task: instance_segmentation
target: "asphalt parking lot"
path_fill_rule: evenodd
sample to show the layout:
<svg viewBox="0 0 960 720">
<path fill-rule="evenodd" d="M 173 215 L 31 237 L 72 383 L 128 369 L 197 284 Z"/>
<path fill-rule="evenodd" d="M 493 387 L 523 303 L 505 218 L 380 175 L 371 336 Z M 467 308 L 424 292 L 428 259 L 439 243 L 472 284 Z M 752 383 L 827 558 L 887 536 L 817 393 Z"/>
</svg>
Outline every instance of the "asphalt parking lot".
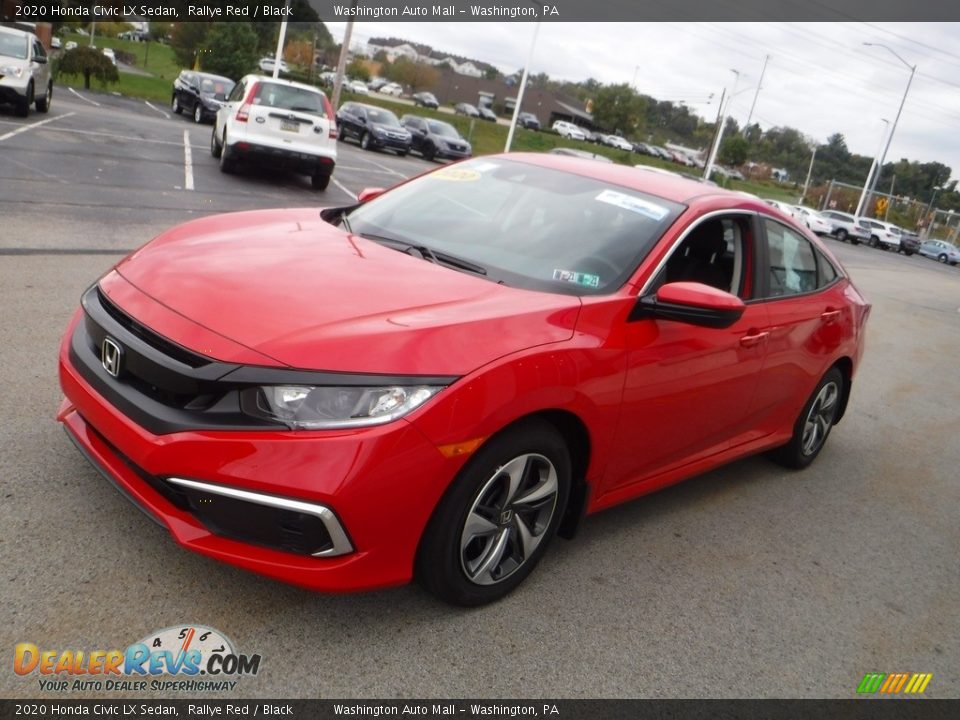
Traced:
<svg viewBox="0 0 960 720">
<path fill-rule="evenodd" d="M 53 419 L 60 399 L 55 363 L 59 338 L 81 292 L 123 254 L 175 223 L 206 214 L 264 207 L 344 205 L 364 187 L 389 185 L 432 166 L 417 158 L 369 152 L 341 143 L 336 180 L 325 193 L 312 192 L 306 177 L 269 173 L 222 175 L 208 151 L 210 126 L 199 126 L 160 107 L 100 94 L 78 97 L 59 88 L 50 113 L 23 120 L 0 108 L 0 285 L 5 303 L 0 326 L 4 375 L 0 390 L 0 446 L 3 450 L 0 556 L 6 579 L 0 593 L 6 621 L 0 635 L 6 653 L 19 641 L 57 649 L 121 649 L 158 629 L 197 623 L 220 629 L 242 652 L 262 655 L 260 675 L 243 679 L 232 697 L 853 697 L 864 672 L 931 672 L 927 697 L 960 696 L 960 521 L 960 372 L 960 270 L 927 260 L 826 241 L 874 304 L 867 346 L 849 409 L 813 468 L 789 473 L 761 457 L 748 459 L 588 519 L 574 542 L 558 541 L 520 591 L 494 606 L 468 611 L 443 606 L 414 586 L 349 596 L 320 595 L 279 584 L 183 551 L 88 466 Z M 0 697 L 42 697 L 35 676 L 20 677 L 0 672 Z"/>
</svg>

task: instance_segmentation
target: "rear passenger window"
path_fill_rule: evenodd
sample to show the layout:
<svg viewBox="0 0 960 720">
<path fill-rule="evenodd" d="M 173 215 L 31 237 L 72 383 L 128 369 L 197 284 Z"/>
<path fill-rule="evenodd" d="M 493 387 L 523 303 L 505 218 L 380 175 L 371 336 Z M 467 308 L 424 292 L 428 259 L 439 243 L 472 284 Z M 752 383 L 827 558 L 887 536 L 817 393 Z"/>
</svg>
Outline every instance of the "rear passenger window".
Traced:
<svg viewBox="0 0 960 720">
<path fill-rule="evenodd" d="M 765 220 L 768 249 L 768 269 L 769 297 L 778 297 L 799 294 L 815 290 L 818 286 L 818 276 L 816 256 L 813 247 L 809 241 L 780 223 L 770 220 Z"/>
<path fill-rule="evenodd" d="M 835 281 L 839 275 L 836 269 L 832 264 L 822 253 L 818 251 L 816 257 L 819 270 L 819 280 L 818 287 L 823 287 Z"/>
</svg>

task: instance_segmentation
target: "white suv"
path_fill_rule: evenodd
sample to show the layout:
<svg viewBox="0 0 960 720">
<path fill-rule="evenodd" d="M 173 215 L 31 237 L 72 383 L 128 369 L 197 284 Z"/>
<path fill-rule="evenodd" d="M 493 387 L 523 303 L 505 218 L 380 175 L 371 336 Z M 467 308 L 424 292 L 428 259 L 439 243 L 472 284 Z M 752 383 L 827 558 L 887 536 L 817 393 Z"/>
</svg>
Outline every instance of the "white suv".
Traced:
<svg viewBox="0 0 960 720">
<path fill-rule="evenodd" d="M 47 54 L 41 42 L 34 34 L 6 27 L 0 27 L 0 103 L 12 103 L 15 107 L 17 116 L 25 117 L 29 115 L 30 105 L 34 104 L 38 112 L 48 112 L 52 97 L 52 80 Z"/>
<path fill-rule="evenodd" d="M 211 138 L 211 154 L 220 161 L 220 170 L 232 173 L 239 162 L 248 162 L 285 168 L 311 176 L 313 189 L 325 190 L 329 184 L 337 158 L 336 140 L 337 132 L 334 112 L 325 94 L 313 86 L 256 75 L 247 75 L 238 82 L 217 114 Z"/>
<path fill-rule="evenodd" d="M 898 226 L 869 218 L 865 218 L 867 224 L 871 234 L 869 241 L 869 245 L 874 248 L 880 247 L 885 250 L 892 249 L 895 251 L 899 251 L 901 243 L 901 236 L 903 231 Z"/>
<path fill-rule="evenodd" d="M 558 120 L 552 125 L 552 129 L 560 135 L 569 139 L 581 140 L 585 140 L 586 136 L 582 129 L 576 125 L 566 121 Z"/>
</svg>

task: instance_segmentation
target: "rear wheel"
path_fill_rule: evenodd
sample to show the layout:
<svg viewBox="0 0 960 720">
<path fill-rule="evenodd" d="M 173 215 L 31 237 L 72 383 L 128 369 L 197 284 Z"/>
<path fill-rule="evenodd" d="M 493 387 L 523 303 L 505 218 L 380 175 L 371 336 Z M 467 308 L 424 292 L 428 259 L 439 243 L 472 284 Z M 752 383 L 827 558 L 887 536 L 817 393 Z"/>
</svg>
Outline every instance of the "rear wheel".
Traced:
<svg viewBox="0 0 960 720">
<path fill-rule="evenodd" d="M 846 230 L 842 228 L 839 228 L 836 234 L 837 239 L 841 241 L 847 241 L 848 234 Z"/>
<path fill-rule="evenodd" d="M 870 247 L 875 248 L 881 247 L 880 246 L 879 238 L 876 236 L 871 236 L 869 243 Z"/>
<path fill-rule="evenodd" d="M 317 191 L 322 191 L 327 189 L 331 180 L 331 175 L 323 173 L 315 173 L 311 178 L 312 188 Z"/>
<path fill-rule="evenodd" d="M 849 238 L 851 245 L 856 246 L 860 244 L 860 240 L 856 238 L 851 236 Z"/>
<path fill-rule="evenodd" d="M 38 112 L 47 113 L 52 102 L 52 96 L 53 92 L 52 87 L 52 80 L 47 86 L 46 90 L 42 98 L 37 99 L 35 103 L 35 107 Z"/>
<path fill-rule="evenodd" d="M 459 474 L 437 507 L 427 527 L 417 553 L 415 572 L 420 583 L 429 591 L 449 603 L 465 606 L 476 606 L 499 600 L 517 587 L 532 571 L 546 550 L 555 533 L 567 503 L 571 476 L 569 453 L 563 439 L 553 426 L 542 420 L 530 418 L 495 437 L 476 453 Z"/>
<path fill-rule="evenodd" d="M 171 102 L 171 111 L 176 114 L 180 114 L 182 112 L 182 108 L 179 102 L 179 100 L 176 94 L 173 94 Z"/>
<path fill-rule="evenodd" d="M 215 126 L 211 134 L 211 143 L 210 147 L 211 151 L 211 155 L 215 158 L 220 158 L 222 153 L 222 147 L 217 137 L 216 132 L 216 128 Z"/>
<path fill-rule="evenodd" d="M 795 424 L 792 439 L 785 445 L 770 452 L 770 457 L 780 464 L 790 468 L 799 469 L 806 467 L 813 462 L 823 447 L 836 419 L 844 387 L 844 379 L 842 374 L 835 366 L 827 372 L 815 389 L 800 414 Z"/>
<path fill-rule="evenodd" d="M 940 254 L 937 259 L 941 263 L 947 263 L 948 259 L 947 255 L 945 254 Z"/>
<path fill-rule="evenodd" d="M 220 162 L 219 165 L 221 172 L 227 174 L 234 173 L 236 164 L 229 147 L 227 143 L 227 136 L 225 131 L 219 157 Z"/>
</svg>

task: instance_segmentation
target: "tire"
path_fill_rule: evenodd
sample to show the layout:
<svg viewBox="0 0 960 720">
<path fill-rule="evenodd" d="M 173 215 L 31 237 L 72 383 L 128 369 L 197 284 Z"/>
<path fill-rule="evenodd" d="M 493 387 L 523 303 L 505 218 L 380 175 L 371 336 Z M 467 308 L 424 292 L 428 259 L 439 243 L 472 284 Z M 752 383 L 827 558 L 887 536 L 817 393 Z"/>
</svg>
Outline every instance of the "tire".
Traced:
<svg viewBox="0 0 960 720">
<path fill-rule="evenodd" d="M 51 81 L 47 86 L 46 90 L 43 97 L 35 101 L 35 107 L 38 112 L 47 113 L 52 102 L 52 98 L 53 90 Z"/>
<path fill-rule="evenodd" d="M 914 253 L 914 251 L 908 250 L 904 250 L 903 252 L 905 256 L 909 257 L 913 255 Z"/>
<path fill-rule="evenodd" d="M 403 158 L 401 157 L 405 157 L 408 153 L 408 151 L 404 150 L 400 150 L 402 151 L 397 151 L 397 156 Z"/>
<path fill-rule="evenodd" d="M 948 258 L 946 254 L 940 254 L 937 258 L 940 263 L 946 264 L 948 260 Z"/>
<path fill-rule="evenodd" d="M 360 137 L 360 146 L 363 150 L 368 151 L 372 150 L 370 138 L 370 134 L 368 132 L 364 132 Z"/>
<path fill-rule="evenodd" d="M 776 462 L 791 469 L 801 469 L 809 466 L 821 451 L 833 426 L 844 393 L 844 379 L 842 373 L 834 366 L 822 378 L 805 404 L 795 423 L 792 438 L 787 444 L 771 452 L 770 457 Z"/>
<path fill-rule="evenodd" d="M 843 242 L 847 240 L 848 234 L 846 230 L 842 228 L 837 230 L 836 237 L 839 241 Z"/>
<path fill-rule="evenodd" d="M 193 117 L 195 124 L 202 124 L 203 120 L 203 110 L 202 105 L 198 102 L 194 108 Z"/>
<path fill-rule="evenodd" d="M 222 154 L 222 147 L 217 138 L 216 133 L 216 128 L 215 125 L 211 135 L 211 143 L 210 148 L 212 157 L 219 159 Z"/>
<path fill-rule="evenodd" d="M 181 114 L 183 108 L 181 107 L 177 96 L 175 93 L 172 97 L 171 106 L 171 111 L 176 114 Z"/>
<path fill-rule="evenodd" d="M 311 182 L 312 188 L 316 191 L 323 191 L 327 189 L 331 180 L 331 174 L 326 174 L 316 173 L 311 178 Z"/>
<path fill-rule="evenodd" d="M 851 236 L 849 239 L 851 245 L 856 246 L 860 244 L 860 240 L 856 238 Z"/>
<path fill-rule="evenodd" d="M 495 436 L 476 453 L 463 468 L 435 509 L 422 538 L 415 562 L 415 575 L 424 588 L 446 602 L 466 607 L 483 605 L 500 599 L 512 591 L 533 571 L 555 534 L 569 497 L 571 466 L 568 449 L 562 437 L 552 425 L 540 419 L 528 419 Z"/>
<path fill-rule="evenodd" d="M 343 126 L 338 126 L 336 140 L 339 142 L 345 142 L 345 131 Z"/>
<path fill-rule="evenodd" d="M 871 236 L 869 243 L 870 247 L 875 249 L 879 247 L 880 247 L 879 237 L 875 236 Z"/>
<path fill-rule="evenodd" d="M 221 153 L 219 157 L 219 166 L 222 173 L 227 174 L 235 173 L 236 163 L 226 142 L 226 133 L 225 133 L 221 149 Z"/>
<path fill-rule="evenodd" d="M 436 153 L 436 149 L 432 143 L 428 143 L 423 146 L 422 153 L 423 158 L 428 161 L 433 161 L 435 157 Z"/>
<path fill-rule="evenodd" d="M 30 108 L 34 101 L 34 95 L 33 86 L 32 84 L 28 86 L 26 97 L 17 103 L 15 113 L 17 116 L 25 118 L 29 116 Z"/>
</svg>

